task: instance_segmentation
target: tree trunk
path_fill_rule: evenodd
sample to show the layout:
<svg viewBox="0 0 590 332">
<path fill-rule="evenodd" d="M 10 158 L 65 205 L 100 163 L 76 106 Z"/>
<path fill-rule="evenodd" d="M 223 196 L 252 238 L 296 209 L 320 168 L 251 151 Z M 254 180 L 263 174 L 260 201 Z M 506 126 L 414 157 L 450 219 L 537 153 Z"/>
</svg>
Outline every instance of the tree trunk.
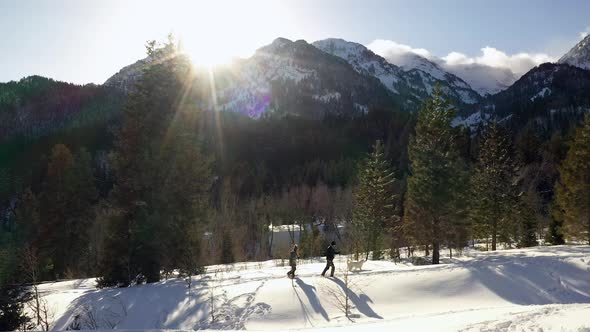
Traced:
<svg viewBox="0 0 590 332">
<path fill-rule="evenodd" d="M 439 264 L 440 261 L 439 244 L 437 240 L 436 239 L 433 243 L 432 256 L 432 264 Z"/>
<path fill-rule="evenodd" d="M 271 258 L 273 257 L 272 252 L 272 248 L 274 237 L 274 226 L 273 224 L 269 224 L 271 225 L 271 229 L 270 242 L 268 252 L 268 257 Z M 268 218 L 267 219 L 268 221 Z"/>
<path fill-rule="evenodd" d="M 490 250 L 494 251 L 496 250 L 497 232 L 497 222 L 495 218 L 492 224 L 492 249 Z"/>
<path fill-rule="evenodd" d="M 33 284 L 33 287 L 35 295 L 35 310 L 37 322 L 38 327 L 40 324 L 41 326 L 41 320 L 42 322 L 41 315 L 41 308 L 38 290 L 36 283 L 35 281 Z"/>
<path fill-rule="evenodd" d="M 452 247 L 449 246 L 450 259 L 452 259 Z"/>
<path fill-rule="evenodd" d="M 440 259 L 440 248 L 439 227 L 439 223 L 438 219 L 434 218 L 433 229 L 433 238 L 432 259 L 432 264 L 439 264 Z"/>
</svg>

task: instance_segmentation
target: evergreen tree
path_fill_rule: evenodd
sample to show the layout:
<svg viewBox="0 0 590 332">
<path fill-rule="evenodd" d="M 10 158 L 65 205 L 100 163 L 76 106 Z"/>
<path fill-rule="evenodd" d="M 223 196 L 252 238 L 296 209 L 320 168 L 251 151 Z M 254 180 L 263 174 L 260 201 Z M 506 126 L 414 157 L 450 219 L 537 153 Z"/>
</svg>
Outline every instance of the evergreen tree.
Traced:
<svg viewBox="0 0 590 332">
<path fill-rule="evenodd" d="M 530 247 L 538 245 L 536 237 L 537 224 L 536 215 L 533 206 L 536 193 L 535 192 L 527 191 L 518 196 L 518 201 L 514 215 L 517 216 L 518 224 L 518 247 Z"/>
<path fill-rule="evenodd" d="M 26 331 L 34 328 L 34 324 L 31 323 L 31 318 L 26 315 L 24 308 L 25 303 L 31 300 L 31 294 L 25 287 L 9 285 L 0 285 L 0 331 L 6 331 L 21 330 Z"/>
<path fill-rule="evenodd" d="M 432 97 L 425 102 L 419 114 L 415 132 L 408 147 L 411 166 L 405 203 L 405 228 L 409 235 L 425 244 L 432 244 L 432 264 L 439 264 L 440 246 L 445 239 L 449 230 L 456 227 L 454 222 L 462 211 L 459 203 L 462 196 L 465 184 L 464 167 L 455 143 L 456 136 L 455 131 L 451 126 L 455 111 L 443 97 L 440 88 L 436 88 Z"/>
<path fill-rule="evenodd" d="M 564 226 L 568 234 L 574 237 L 580 236 L 585 238 L 590 245 L 590 114 L 586 114 L 584 122 L 582 126 L 576 129 L 576 133 L 566 157 L 560 168 L 560 179 L 556 186 L 556 200 L 558 205 L 562 208 L 563 214 Z"/>
<path fill-rule="evenodd" d="M 193 73 L 187 58 L 173 54 L 174 47 L 170 46 L 155 50 L 151 44 L 147 52 L 162 59 L 144 71 L 124 109 L 124 123 L 117 135 L 114 151 L 111 158 L 116 184 L 109 198 L 116 214 L 111 220 L 105 241 L 99 284 L 103 286 L 115 285 L 123 286 L 142 281 L 152 282 L 160 280 L 160 271 L 176 268 L 193 273 L 198 270 L 198 260 L 200 256 L 199 223 L 203 219 L 212 177 L 210 173 L 211 158 L 202 153 L 198 128 L 199 111 L 196 107 L 198 95 L 192 88 Z"/>
<path fill-rule="evenodd" d="M 233 242 L 229 231 L 225 230 L 222 237 L 221 252 L 221 260 L 222 264 L 229 264 L 234 262 L 233 246 Z"/>
<path fill-rule="evenodd" d="M 512 228 L 513 224 L 511 216 L 513 212 L 511 208 L 517 205 L 518 199 L 515 194 L 515 189 L 512 183 L 514 166 L 511 155 L 509 138 L 497 124 L 491 124 L 484 135 L 479 154 L 478 162 L 471 183 L 472 192 L 470 217 L 472 221 L 473 232 L 476 237 L 491 238 L 491 250 L 496 250 L 498 238 L 508 241 L 514 233 Z"/>
<path fill-rule="evenodd" d="M 40 260 L 47 260 L 52 267 L 52 276 L 64 276 L 67 272 L 73 276 L 85 275 L 84 270 L 87 266 L 81 266 L 81 262 L 85 262 L 85 256 L 88 252 L 88 233 L 93 215 L 92 207 L 97 197 L 89 153 L 83 150 L 75 156 L 71 152 L 68 147 L 62 144 L 57 144 L 52 150 L 51 158 L 48 165 L 46 178 L 41 196 L 41 221 L 38 245 L 41 252 Z"/>
<path fill-rule="evenodd" d="M 551 219 L 548 231 L 545 237 L 545 242 L 554 245 L 561 245 L 565 244 L 564 232 L 563 227 L 563 214 L 562 210 L 555 201 L 551 207 Z"/>
<path fill-rule="evenodd" d="M 373 251 L 373 259 L 378 259 L 381 253 L 384 237 L 393 227 L 398 218 L 396 214 L 396 197 L 393 191 L 393 185 L 395 180 L 393 172 L 390 167 L 388 162 L 385 158 L 382 142 L 377 140 L 373 147 L 373 151 L 366 157 L 359 170 L 359 184 L 354 194 L 355 198 L 355 204 L 353 210 L 353 224 L 354 232 L 359 235 L 365 253 L 368 259 L 369 252 Z"/>
</svg>

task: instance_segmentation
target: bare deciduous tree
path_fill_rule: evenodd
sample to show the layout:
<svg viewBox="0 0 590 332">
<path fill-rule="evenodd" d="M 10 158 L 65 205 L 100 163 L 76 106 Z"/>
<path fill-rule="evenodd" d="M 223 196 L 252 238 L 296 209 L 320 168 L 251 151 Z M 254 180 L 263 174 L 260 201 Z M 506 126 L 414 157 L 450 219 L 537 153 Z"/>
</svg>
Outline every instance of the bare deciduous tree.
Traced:
<svg viewBox="0 0 590 332">
<path fill-rule="evenodd" d="M 49 306 L 45 298 L 41 297 L 38 286 L 39 274 L 39 266 L 37 249 L 30 245 L 26 245 L 22 254 L 21 267 L 27 280 L 31 283 L 31 287 L 33 295 L 33 300 L 27 304 L 28 306 L 35 316 L 37 326 L 45 331 L 49 331 L 50 326 L 53 320 L 54 311 Z"/>
<path fill-rule="evenodd" d="M 352 320 L 351 312 L 353 308 L 353 304 L 351 300 L 351 295 L 355 286 L 351 279 L 350 272 L 347 268 L 339 268 L 339 275 L 341 275 L 342 285 L 339 285 L 333 282 L 326 281 L 326 287 L 323 287 L 323 291 L 327 294 L 330 303 L 331 303 L 341 312 L 344 314 L 347 319 Z"/>
</svg>

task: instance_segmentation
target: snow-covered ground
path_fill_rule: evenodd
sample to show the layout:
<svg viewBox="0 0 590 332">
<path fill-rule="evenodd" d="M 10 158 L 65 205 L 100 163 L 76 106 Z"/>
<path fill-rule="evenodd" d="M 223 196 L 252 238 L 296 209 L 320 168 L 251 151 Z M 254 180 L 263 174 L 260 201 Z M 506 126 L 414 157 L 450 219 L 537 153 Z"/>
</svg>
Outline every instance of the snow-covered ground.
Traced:
<svg viewBox="0 0 590 332">
<path fill-rule="evenodd" d="M 346 265 L 346 257 L 338 257 L 336 278 L 319 277 L 324 265 L 321 260 L 300 262 L 295 280 L 286 279 L 287 267 L 276 261 L 209 267 L 207 274 L 193 278 L 193 286 L 189 294 L 185 281 L 181 279 L 171 279 L 157 283 L 120 289 L 95 289 L 93 279 L 79 280 L 45 284 L 40 287 L 54 315 L 53 330 L 66 330 L 77 317 L 82 328 L 119 329 L 218 329 L 336 331 L 354 331 L 368 329 L 377 331 L 590 331 L 590 246 L 557 246 L 493 252 L 465 251 L 462 256 L 444 257 L 441 265 L 414 266 L 408 263 L 395 264 L 388 261 L 367 261 L 362 270 L 349 275 L 350 320 L 345 317 L 338 304 L 346 285 L 342 270 Z M 214 298 L 216 321 L 211 323 L 211 298 Z"/>
</svg>

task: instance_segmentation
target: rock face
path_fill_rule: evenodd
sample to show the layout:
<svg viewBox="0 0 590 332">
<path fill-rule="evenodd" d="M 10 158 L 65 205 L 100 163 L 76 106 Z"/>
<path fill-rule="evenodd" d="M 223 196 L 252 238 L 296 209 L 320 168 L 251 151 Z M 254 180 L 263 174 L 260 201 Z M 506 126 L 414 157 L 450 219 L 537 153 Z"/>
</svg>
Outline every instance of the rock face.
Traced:
<svg viewBox="0 0 590 332">
<path fill-rule="evenodd" d="M 577 44 L 568 52 L 559 59 L 557 63 L 564 64 L 568 64 L 584 69 L 590 70 L 590 35 L 588 35 Z"/>
</svg>

